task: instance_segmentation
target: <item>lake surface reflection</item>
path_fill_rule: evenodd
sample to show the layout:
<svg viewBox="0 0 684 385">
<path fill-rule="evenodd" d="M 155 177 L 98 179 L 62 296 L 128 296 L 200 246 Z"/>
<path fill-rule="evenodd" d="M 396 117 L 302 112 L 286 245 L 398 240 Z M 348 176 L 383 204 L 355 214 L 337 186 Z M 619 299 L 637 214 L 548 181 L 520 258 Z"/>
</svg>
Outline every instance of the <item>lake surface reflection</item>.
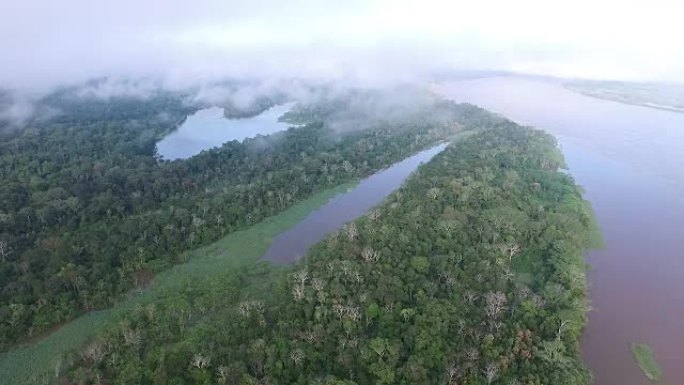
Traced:
<svg viewBox="0 0 684 385">
<path fill-rule="evenodd" d="M 586 258 L 591 267 L 588 275 L 592 307 L 583 340 L 583 354 L 599 385 L 645 385 L 650 384 L 634 361 L 630 349 L 632 342 L 644 342 L 651 345 L 664 372 L 661 385 L 681 384 L 684 377 L 684 333 L 682 327 L 684 316 L 684 114 L 628 105 L 584 96 L 565 89 L 560 84 L 512 77 L 502 77 L 461 81 L 439 85 L 436 89 L 454 100 L 473 103 L 502 114 L 520 123 L 533 125 L 554 134 L 561 144 L 571 174 L 586 191 L 585 196 L 592 204 L 606 243 L 605 249 L 590 252 Z"/>
<path fill-rule="evenodd" d="M 202 151 L 221 146 L 223 143 L 234 140 L 242 140 L 259 135 L 266 135 L 287 129 L 289 125 L 283 122 L 279 122 L 278 118 L 291 109 L 293 103 L 275 106 L 254 117 L 235 119 L 225 119 L 223 108 L 213 107 L 200 110 L 189 116 L 179 128 L 162 139 L 157 145 L 158 154 L 168 160 L 185 159 L 197 154 Z"/>
</svg>

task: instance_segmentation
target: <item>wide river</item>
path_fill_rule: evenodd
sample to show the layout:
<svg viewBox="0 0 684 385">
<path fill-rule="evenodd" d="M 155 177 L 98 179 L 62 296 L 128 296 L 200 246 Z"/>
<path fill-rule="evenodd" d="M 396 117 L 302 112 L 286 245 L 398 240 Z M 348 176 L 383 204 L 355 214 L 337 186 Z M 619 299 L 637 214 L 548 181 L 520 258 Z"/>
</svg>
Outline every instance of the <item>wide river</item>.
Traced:
<svg viewBox="0 0 684 385">
<path fill-rule="evenodd" d="M 585 197 L 592 203 L 606 243 L 605 249 L 590 252 L 587 257 L 590 268 L 588 275 L 592 308 L 583 339 L 583 354 L 599 385 L 645 385 L 650 384 L 634 361 L 630 348 L 633 342 L 643 342 L 650 345 L 663 369 L 662 385 L 679 385 L 684 383 L 684 114 L 623 104 L 584 96 L 566 89 L 559 83 L 512 77 L 496 77 L 437 84 L 436 89 L 454 100 L 470 102 L 502 114 L 518 122 L 546 130 L 558 137 L 571 174 L 586 191 Z"/>
</svg>

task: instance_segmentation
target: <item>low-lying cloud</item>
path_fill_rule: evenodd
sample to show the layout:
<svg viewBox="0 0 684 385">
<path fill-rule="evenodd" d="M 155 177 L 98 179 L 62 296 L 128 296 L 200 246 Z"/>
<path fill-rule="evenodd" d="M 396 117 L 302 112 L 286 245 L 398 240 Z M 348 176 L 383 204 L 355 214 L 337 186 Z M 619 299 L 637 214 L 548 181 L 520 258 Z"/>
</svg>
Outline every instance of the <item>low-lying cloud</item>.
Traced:
<svg viewBox="0 0 684 385">
<path fill-rule="evenodd" d="M 11 100 L 0 107 L 0 121 L 5 121 L 11 124 L 18 125 L 22 124 L 34 115 L 34 104 L 27 100 Z"/>
<path fill-rule="evenodd" d="M 133 98 L 145 100 L 150 98 L 156 94 L 162 85 L 159 81 L 145 78 L 112 78 L 110 77 L 91 81 L 74 89 L 71 96 L 78 98 L 108 100 L 112 98 Z"/>
<path fill-rule="evenodd" d="M 441 0 L 378 0 L 372 1 L 256 0 L 248 2 L 209 0 L 186 2 L 171 0 L 96 2 L 85 0 L 46 1 L 40 0 L 9 0 L 0 3 L 0 47 L 4 57 L 0 64 L 0 86 L 37 90 L 81 82 L 94 77 L 152 77 L 175 85 L 203 84 L 223 78 L 335 79 L 347 82 L 376 83 L 403 82 L 445 69 L 480 69 L 513 71 L 575 77 L 614 78 L 649 80 L 684 80 L 684 54 L 677 39 L 684 34 L 684 24 L 680 23 L 681 5 L 673 0 L 650 3 L 610 0 L 600 2 L 581 0 L 561 4 L 538 0 L 465 2 Z M 93 94 L 126 93 L 125 89 L 111 90 L 102 87 Z"/>
</svg>

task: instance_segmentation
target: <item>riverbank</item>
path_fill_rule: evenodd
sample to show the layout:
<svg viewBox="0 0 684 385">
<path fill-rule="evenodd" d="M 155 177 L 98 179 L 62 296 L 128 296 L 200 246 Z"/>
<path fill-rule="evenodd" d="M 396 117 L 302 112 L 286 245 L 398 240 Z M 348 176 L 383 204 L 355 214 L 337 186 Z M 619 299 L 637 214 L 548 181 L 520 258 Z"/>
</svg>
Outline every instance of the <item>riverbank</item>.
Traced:
<svg viewBox="0 0 684 385">
<path fill-rule="evenodd" d="M 655 96 L 647 95 L 639 95 L 633 94 L 628 90 L 612 90 L 572 84 L 564 84 L 563 86 L 567 89 L 585 96 L 622 103 L 630 105 L 657 109 L 667 111 L 679 113 L 684 113 L 684 107 L 682 107 L 660 103 L 656 101 L 657 99 L 650 101 L 648 99 Z"/>
<path fill-rule="evenodd" d="M 545 129 L 559 138 L 570 173 L 586 192 L 585 198 L 592 203 L 605 243 L 605 249 L 589 251 L 586 261 L 591 267 L 588 274 L 591 311 L 582 342 L 583 357 L 594 374 L 594 383 L 598 385 L 643 385 L 646 381 L 629 347 L 636 341 L 647 343 L 656 353 L 664 374 L 660 385 L 679 385 L 678 379 L 684 378 L 684 361 L 681 354 L 682 342 L 680 319 L 684 316 L 684 307 L 678 294 L 684 289 L 681 273 L 684 268 L 681 252 L 684 246 L 684 160 L 681 156 L 681 145 L 684 141 L 684 115 L 651 108 L 642 108 L 623 103 L 611 103 L 566 89 L 560 83 L 511 77 L 501 77 L 443 84 L 441 89 L 454 101 L 474 103 L 520 122 Z"/>
<path fill-rule="evenodd" d="M 342 194 L 332 199 L 325 205 L 314 211 L 298 224 L 278 235 L 264 255 L 263 259 L 278 264 L 287 264 L 295 262 L 306 254 L 310 247 L 321 241 L 328 235 L 340 229 L 345 223 L 350 222 L 364 215 L 375 206 L 380 204 L 389 195 L 400 187 L 410 175 L 416 171 L 420 164 L 426 163 L 447 147 L 448 143 L 443 143 L 413 155 L 401 161 L 362 180 L 356 188 L 346 194 Z"/>
<path fill-rule="evenodd" d="M 227 270 L 237 270 L 255 268 L 257 260 L 265 252 L 275 236 L 298 223 L 311 212 L 324 204 L 333 197 L 354 187 L 358 182 L 350 182 L 317 194 L 245 230 L 235 232 L 214 243 L 186 253 L 188 262 L 157 275 L 148 289 L 141 293 L 132 294 L 125 300 L 110 309 L 88 313 L 64 325 L 54 332 L 41 340 L 29 345 L 23 345 L 0 356 L 0 376 L 3 385 L 17 385 L 31 383 L 59 371 L 64 356 L 79 349 L 93 336 L 106 330 L 120 319 L 122 315 L 134 308 L 150 303 L 157 299 L 171 294 L 201 280 L 208 280 L 221 274 Z"/>
</svg>

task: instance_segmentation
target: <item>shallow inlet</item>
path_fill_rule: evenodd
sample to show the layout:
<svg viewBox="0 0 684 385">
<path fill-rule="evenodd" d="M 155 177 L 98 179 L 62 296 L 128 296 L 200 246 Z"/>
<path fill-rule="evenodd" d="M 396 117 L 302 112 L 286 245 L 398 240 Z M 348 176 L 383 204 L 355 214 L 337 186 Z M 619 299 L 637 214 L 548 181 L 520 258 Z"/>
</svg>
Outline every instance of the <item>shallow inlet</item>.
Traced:
<svg viewBox="0 0 684 385">
<path fill-rule="evenodd" d="M 681 321 L 684 317 L 684 253 L 684 114 L 596 99 L 570 91 L 557 82 L 536 81 L 517 77 L 498 77 L 441 84 L 441 92 L 457 101 L 467 101 L 500 113 L 520 123 L 530 124 L 553 134 L 559 139 L 570 173 L 586 191 L 585 198 L 591 202 L 606 244 L 605 249 L 588 252 L 587 260 L 591 267 L 588 276 L 592 309 L 582 343 L 584 358 L 594 374 L 596 385 L 645 385 L 649 383 L 632 356 L 631 343 L 644 342 L 651 346 L 664 373 L 660 385 L 679 385 L 684 377 L 684 334 L 681 330 Z"/>
<path fill-rule="evenodd" d="M 166 136 L 157 143 L 157 153 L 166 160 L 185 159 L 198 154 L 202 151 L 217 147 L 234 139 L 239 141 L 259 135 L 266 135 L 285 130 L 290 126 L 286 123 L 279 122 L 278 118 L 291 109 L 294 103 L 288 103 L 272 107 L 258 115 L 249 118 L 225 119 L 223 108 L 213 107 L 202 109 L 187 117 L 180 127 Z"/>
<path fill-rule="evenodd" d="M 304 255 L 310 247 L 324 239 L 326 235 L 340 229 L 344 224 L 361 216 L 370 209 L 383 201 L 387 196 L 400 187 L 410 174 L 417 169 L 420 164 L 429 161 L 437 154 L 445 149 L 448 144 L 441 144 L 420 152 L 366 178 L 350 191 L 336 196 L 323 206 L 309 214 L 306 218 L 293 227 L 278 235 L 262 258 L 277 263 L 288 263 L 296 261 Z"/>
</svg>

